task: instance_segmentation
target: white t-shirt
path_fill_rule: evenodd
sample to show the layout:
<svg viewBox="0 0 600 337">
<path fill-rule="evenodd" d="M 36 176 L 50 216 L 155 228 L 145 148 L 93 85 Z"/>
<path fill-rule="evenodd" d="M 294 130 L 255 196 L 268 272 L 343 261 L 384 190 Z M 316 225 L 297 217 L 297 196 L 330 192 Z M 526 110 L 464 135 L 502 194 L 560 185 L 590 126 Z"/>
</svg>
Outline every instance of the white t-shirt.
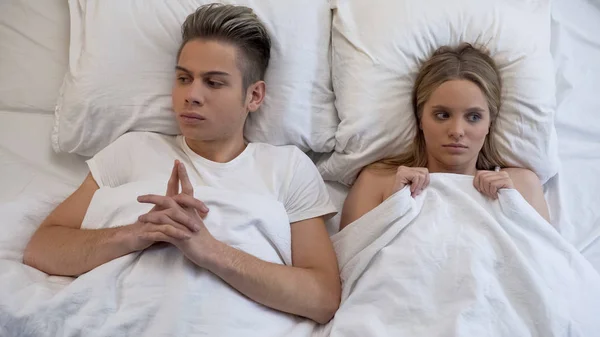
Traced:
<svg viewBox="0 0 600 337">
<path fill-rule="evenodd" d="M 304 153 L 294 146 L 274 146 L 262 143 L 250 143 L 242 153 L 230 162 L 218 163 L 203 158 L 190 149 L 182 136 L 169 136 L 144 132 L 130 132 L 121 137 L 87 161 L 91 174 L 100 187 L 114 187 L 135 181 L 164 181 L 165 188 L 171 173 L 175 159 L 180 160 L 186 167 L 193 185 L 207 186 L 229 190 L 270 196 L 283 204 L 287 212 L 290 223 L 321 216 L 331 215 L 338 212 L 330 200 L 328 192 L 320 174 L 312 162 Z"/>
</svg>

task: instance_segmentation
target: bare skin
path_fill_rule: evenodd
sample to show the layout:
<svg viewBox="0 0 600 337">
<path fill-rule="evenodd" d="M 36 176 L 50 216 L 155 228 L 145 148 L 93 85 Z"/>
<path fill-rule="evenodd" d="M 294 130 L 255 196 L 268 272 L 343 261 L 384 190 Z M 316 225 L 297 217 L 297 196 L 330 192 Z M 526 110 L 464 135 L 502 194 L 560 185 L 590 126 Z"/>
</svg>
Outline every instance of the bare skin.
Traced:
<svg viewBox="0 0 600 337">
<path fill-rule="evenodd" d="M 342 214 L 340 230 L 376 207 L 393 194 L 409 184 L 412 196 L 419 195 L 429 184 L 429 173 L 453 173 L 474 176 L 473 186 L 480 192 L 490 198 L 495 199 L 500 189 L 508 188 L 517 190 L 540 215 L 549 221 L 549 211 L 544 197 L 541 183 L 536 175 L 529 170 L 520 168 L 508 168 L 498 171 L 480 171 L 476 169 L 477 157 L 482 148 L 490 127 L 490 114 L 485 97 L 479 88 L 469 80 L 452 80 L 444 83 L 437 88 L 426 103 L 419 125 L 425 137 L 428 167 L 420 168 L 400 166 L 395 171 L 367 168 L 362 171 L 346 199 Z"/>
<path fill-rule="evenodd" d="M 193 189 L 182 164 L 175 162 L 165 195 L 140 196 L 137 201 L 156 205 L 153 209 L 133 223 L 114 228 L 93 230 L 81 229 L 81 224 L 98 185 L 92 176 L 88 176 L 79 188 L 47 217 L 30 240 L 24 255 L 24 263 L 52 275 L 78 276 L 120 256 L 145 249 L 158 242 L 167 242 L 174 245 L 195 264 L 213 272 L 246 296 L 262 304 L 281 311 L 309 318 L 319 323 L 325 323 L 332 318 L 339 305 L 341 289 L 336 257 L 322 216 L 284 225 L 291 225 L 292 253 L 293 266 L 285 266 L 266 262 L 229 246 L 215 239 L 201 221 L 209 211 L 203 203 L 193 197 Z M 192 40 L 185 45 L 178 61 L 172 95 L 174 115 L 189 147 L 204 158 L 217 162 L 229 162 L 242 153 L 246 146 L 243 135 L 243 128 L 247 115 L 260 107 L 266 92 L 266 84 L 261 80 L 246 88 L 242 87 L 242 70 L 237 59 L 244 56 L 235 46 L 217 41 Z"/>
</svg>

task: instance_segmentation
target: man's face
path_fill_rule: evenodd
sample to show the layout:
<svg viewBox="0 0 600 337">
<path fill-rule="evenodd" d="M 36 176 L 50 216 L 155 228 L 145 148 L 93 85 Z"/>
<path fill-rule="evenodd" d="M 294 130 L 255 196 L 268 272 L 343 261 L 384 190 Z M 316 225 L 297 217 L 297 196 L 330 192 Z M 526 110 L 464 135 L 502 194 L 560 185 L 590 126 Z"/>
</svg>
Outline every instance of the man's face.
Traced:
<svg viewBox="0 0 600 337">
<path fill-rule="evenodd" d="M 249 110 L 255 111 L 258 107 L 253 100 L 254 85 L 243 91 L 242 73 L 239 67 L 237 58 L 241 56 L 236 47 L 230 44 L 214 41 L 197 39 L 186 43 L 181 52 L 176 69 L 176 75 L 172 93 L 173 110 L 182 133 L 188 139 L 199 141 L 221 141 L 233 138 L 243 133 L 243 127 Z"/>
</svg>

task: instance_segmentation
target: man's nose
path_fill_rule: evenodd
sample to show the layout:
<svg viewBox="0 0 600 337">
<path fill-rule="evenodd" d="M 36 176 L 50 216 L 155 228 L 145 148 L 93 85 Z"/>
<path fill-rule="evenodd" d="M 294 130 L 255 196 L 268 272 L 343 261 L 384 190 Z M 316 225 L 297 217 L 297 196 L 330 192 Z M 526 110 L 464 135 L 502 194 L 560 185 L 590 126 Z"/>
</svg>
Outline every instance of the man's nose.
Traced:
<svg viewBox="0 0 600 337">
<path fill-rule="evenodd" d="M 203 87 L 201 83 L 197 83 L 197 81 L 194 81 L 189 87 L 186 98 L 186 104 L 193 105 L 203 106 L 204 104 L 204 96 Z"/>
</svg>

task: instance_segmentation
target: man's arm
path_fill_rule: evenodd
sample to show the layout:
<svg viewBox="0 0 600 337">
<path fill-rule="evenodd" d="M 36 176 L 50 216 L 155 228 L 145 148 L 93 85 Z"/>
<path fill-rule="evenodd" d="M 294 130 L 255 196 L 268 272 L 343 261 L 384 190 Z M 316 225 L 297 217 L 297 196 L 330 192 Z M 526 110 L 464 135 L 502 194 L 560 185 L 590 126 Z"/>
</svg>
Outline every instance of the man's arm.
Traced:
<svg viewBox="0 0 600 337">
<path fill-rule="evenodd" d="M 179 248 L 193 263 L 214 273 L 243 294 L 255 301 L 271 308 L 309 318 L 323 324 L 331 319 L 339 306 L 341 294 L 341 287 L 336 256 L 322 217 L 299 221 L 291 224 L 292 266 L 281 265 L 264 261 L 219 241 L 213 237 L 204 224 L 200 215 L 205 212 L 204 205 L 193 197 L 194 191 L 184 165 L 176 162 L 178 178 L 181 183 L 182 193 L 173 197 L 153 195 L 140 196 L 137 201 L 153 204 L 163 211 L 152 211 L 140 217 L 140 221 L 151 223 L 163 223 L 163 213 L 185 213 L 200 229 L 188 240 L 180 240 L 169 238 L 162 238 L 149 234 L 153 240 L 169 242 Z"/>
<path fill-rule="evenodd" d="M 188 256 L 192 261 L 216 274 L 226 282 L 248 297 L 266 306 L 282 311 L 309 318 L 321 324 L 328 322 L 333 316 L 339 307 L 341 292 L 341 288 L 336 257 L 322 217 L 319 217 L 294 223 L 291 228 L 292 238 L 292 254 L 293 266 L 287 266 L 266 262 L 214 239 L 210 241 L 212 247 L 206 247 L 206 256 L 195 256 L 193 252 Z"/>
<path fill-rule="evenodd" d="M 174 238 L 185 241 L 191 237 L 192 230 L 185 226 L 194 226 L 188 219 L 176 213 L 174 216 L 182 225 L 163 224 L 157 225 L 138 222 L 121 227 L 101 229 L 81 229 L 81 225 L 94 194 L 99 187 L 93 177 L 89 174 L 79 188 L 53 211 L 44 221 L 33 235 L 25 250 L 23 262 L 50 275 L 72 276 L 78 276 L 112 260 L 132 252 L 145 249 L 156 241 L 148 238 L 148 233 L 164 241 L 165 237 Z M 172 176 L 167 191 L 169 195 L 175 194 L 173 183 L 177 179 Z"/>
<path fill-rule="evenodd" d="M 88 207 L 95 192 L 99 187 L 90 173 L 76 191 L 57 207 L 44 221 L 32 237 L 25 250 L 24 257 L 24 263 L 52 275 L 77 276 L 113 259 L 129 253 L 123 242 L 122 228 L 115 228 L 95 230 L 81 230 L 80 227 Z"/>
</svg>

